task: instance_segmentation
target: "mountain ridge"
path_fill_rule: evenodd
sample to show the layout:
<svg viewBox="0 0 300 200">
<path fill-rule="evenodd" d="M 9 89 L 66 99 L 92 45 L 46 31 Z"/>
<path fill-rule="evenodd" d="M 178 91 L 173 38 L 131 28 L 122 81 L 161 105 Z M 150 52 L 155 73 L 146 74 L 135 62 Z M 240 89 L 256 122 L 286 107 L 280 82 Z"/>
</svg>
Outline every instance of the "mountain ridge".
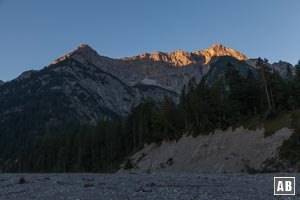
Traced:
<svg viewBox="0 0 300 200">
<path fill-rule="evenodd" d="M 14 161 L 20 158 L 26 159 L 22 149 L 24 144 L 31 144 L 26 154 L 35 162 L 35 156 L 31 153 L 36 151 L 35 144 L 47 143 L 59 144 L 62 139 L 61 134 L 68 139 L 67 143 L 74 139 L 78 142 L 68 144 L 70 149 L 78 149 L 78 144 L 85 140 L 86 147 L 91 146 L 89 139 L 90 134 L 100 134 L 95 137 L 101 140 L 98 153 L 108 155 L 112 149 L 104 144 L 116 141 L 114 147 L 124 146 L 118 158 L 122 158 L 149 139 L 151 141 L 167 138 L 176 138 L 183 131 L 197 130 L 204 134 L 212 128 L 227 126 L 238 119 L 241 114 L 254 113 L 265 110 L 267 105 L 260 80 L 256 80 L 261 72 L 259 68 L 255 66 L 256 59 L 248 59 L 244 55 L 218 44 L 197 54 L 189 53 L 181 50 L 171 53 L 163 53 L 159 52 L 154 55 L 144 54 L 143 58 L 125 59 L 114 59 L 100 55 L 88 45 L 81 45 L 73 51 L 53 61 L 53 63 L 42 69 L 23 72 L 19 77 L 2 85 L 0 89 L 0 165 L 14 170 L 19 164 Z M 288 63 L 280 62 L 275 65 L 265 64 L 264 66 L 280 71 L 280 74 L 287 74 Z M 235 83 L 243 88 L 233 88 L 224 78 L 230 79 L 231 75 L 234 79 Z M 238 91 L 239 96 L 228 94 L 227 86 Z M 257 91 L 260 95 L 257 103 L 248 100 L 244 92 L 245 88 L 251 99 L 257 100 Z M 249 74 L 254 87 L 250 87 L 244 82 Z M 64 152 L 60 147 L 53 146 L 50 154 L 54 155 L 57 148 Z M 48 156 L 48 152 L 40 153 L 36 153 L 43 158 Z M 53 133 L 57 135 L 54 140 L 46 138 Z M 115 162 L 115 157 L 110 157 L 108 163 Z M 279 84 L 286 82 L 276 76 Z M 227 69 L 233 70 L 230 75 L 226 76 Z M 81 137 L 69 135 L 73 131 Z M 81 152 L 75 153 L 75 157 L 81 156 Z M 40 152 L 44 150 L 44 146 L 40 146 Z M 204 76 L 206 82 L 200 82 Z M 273 102 L 280 102 L 275 97 Z M 227 68 L 229 62 L 232 68 Z M 95 155 L 93 149 L 90 155 Z M 296 98 L 292 102 L 299 102 Z M 21 148 L 15 150 L 16 145 Z M 1 158 L 5 163 L 1 165 Z M 246 105 L 250 107 L 245 110 Z M 130 146 L 126 148 L 127 142 Z"/>
<path fill-rule="evenodd" d="M 95 124 L 100 119 L 106 119 L 116 115 L 120 116 L 124 116 L 128 115 L 133 107 L 148 99 L 152 99 L 155 101 L 162 101 L 166 95 L 172 98 L 174 102 L 178 102 L 180 93 L 184 87 L 193 77 L 197 83 L 206 75 L 208 82 L 212 82 L 223 77 L 225 72 L 227 63 L 230 62 L 244 75 L 250 70 L 255 73 L 257 69 L 248 63 L 250 60 L 243 54 L 219 44 L 216 44 L 204 50 L 189 53 L 181 50 L 169 53 L 158 52 L 153 54 L 142 54 L 136 57 L 115 59 L 103 56 L 88 45 L 82 44 L 74 50 L 55 60 L 49 65 L 41 70 L 31 70 L 23 72 L 19 77 L 1 86 L 0 95 L 0 102 L 2 102 L 2 108 L 0 105 L 0 123 L 6 121 L 13 119 L 29 109 L 28 106 L 37 110 L 44 109 L 45 119 L 51 124 L 58 124 L 52 122 L 63 120 L 63 115 L 58 119 L 52 119 L 60 113 L 53 113 L 52 107 L 41 102 L 43 95 L 47 95 L 49 99 L 53 98 L 53 102 L 46 102 L 54 106 L 60 107 L 55 112 L 60 109 L 67 110 L 74 113 L 75 118 L 84 124 L 89 123 Z M 66 101 L 59 106 L 54 103 L 58 100 L 55 94 L 64 97 Z M 286 63 L 281 62 L 275 66 L 284 73 L 282 69 L 286 67 Z M 35 105 L 30 102 L 36 102 Z"/>
<path fill-rule="evenodd" d="M 157 51 L 151 54 L 152 53 L 143 53 L 139 55 L 136 56 L 120 58 L 122 60 L 126 60 L 147 59 L 151 59 L 155 61 L 161 61 L 168 62 L 174 65 L 174 66 L 181 67 L 198 62 L 202 62 L 204 64 L 208 64 L 214 56 L 230 56 L 235 58 L 239 60 L 243 60 L 245 61 L 249 59 L 243 54 L 233 49 L 229 48 L 226 47 L 219 43 L 211 46 L 203 50 L 193 51 L 195 52 L 189 52 L 179 49 L 175 51 L 169 53 Z"/>
</svg>

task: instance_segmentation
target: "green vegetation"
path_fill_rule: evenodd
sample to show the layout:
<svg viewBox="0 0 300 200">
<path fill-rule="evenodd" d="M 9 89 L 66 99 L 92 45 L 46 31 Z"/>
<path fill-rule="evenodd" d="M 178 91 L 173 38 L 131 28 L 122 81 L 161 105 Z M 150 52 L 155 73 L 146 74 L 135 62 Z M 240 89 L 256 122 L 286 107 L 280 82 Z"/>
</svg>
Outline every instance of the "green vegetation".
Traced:
<svg viewBox="0 0 300 200">
<path fill-rule="evenodd" d="M 299 111 L 297 112 L 293 112 L 292 114 L 291 121 L 292 127 L 294 130 L 294 132 L 290 138 L 284 142 L 280 150 L 279 155 L 280 158 L 285 160 L 289 162 L 290 165 L 299 169 L 300 171 L 300 113 Z"/>
<path fill-rule="evenodd" d="M 270 120 L 267 120 L 263 123 L 265 131 L 265 136 L 269 136 L 276 132 L 278 130 L 285 127 L 290 127 L 290 121 L 291 113 L 286 111 L 280 112 L 277 116 Z"/>
</svg>

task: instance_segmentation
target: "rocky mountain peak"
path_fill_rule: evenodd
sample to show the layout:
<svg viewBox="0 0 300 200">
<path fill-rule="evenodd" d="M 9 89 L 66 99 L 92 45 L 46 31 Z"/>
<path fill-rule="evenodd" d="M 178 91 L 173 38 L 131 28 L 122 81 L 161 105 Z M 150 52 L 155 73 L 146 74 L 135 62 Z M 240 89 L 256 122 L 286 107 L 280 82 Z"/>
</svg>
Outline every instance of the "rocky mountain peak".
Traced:
<svg viewBox="0 0 300 200">
<path fill-rule="evenodd" d="M 204 50 L 194 52 L 194 54 L 201 55 L 205 57 L 205 64 L 209 63 L 212 58 L 212 57 L 217 56 L 230 56 L 235 58 L 239 60 L 243 60 L 245 61 L 249 59 L 243 54 L 233 49 L 229 48 L 226 47 L 221 44 L 217 43 L 219 44 L 215 44 L 208 48 Z"/>
<path fill-rule="evenodd" d="M 180 50 L 178 50 L 174 52 L 169 53 L 168 55 L 170 59 L 170 61 L 172 64 L 173 62 L 175 66 L 184 66 L 194 63 L 194 58 L 193 60 L 189 52 L 184 51 L 179 49 Z"/>
<path fill-rule="evenodd" d="M 194 61 L 191 56 L 191 54 L 185 51 L 181 50 L 176 50 L 178 51 L 167 53 L 158 51 L 151 54 L 147 53 L 143 53 L 137 56 L 121 58 L 121 60 L 130 60 L 147 59 L 155 61 L 160 61 L 170 63 L 171 65 L 178 66 L 185 66 L 190 64 L 194 62 Z"/>
<path fill-rule="evenodd" d="M 177 57 L 189 57 L 190 55 L 191 54 L 187 52 L 180 49 L 179 49 L 176 51 L 171 53 L 172 55 L 172 53 Z"/>
<path fill-rule="evenodd" d="M 226 47 L 221 44 L 218 43 L 213 45 L 207 49 L 189 53 L 180 49 L 174 52 L 167 53 L 158 51 L 151 54 L 147 53 L 144 53 L 137 56 L 122 58 L 119 60 L 128 60 L 149 59 L 154 61 L 158 61 L 167 62 L 174 66 L 184 66 L 195 63 L 199 61 L 205 64 L 208 64 L 214 56 L 230 56 L 235 58 L 239 60 L 243 60 L 245 61 L 249 59 L 243 54 L 233 49 L 229 48 Z"/>
<path fill-rule="evenodd" d="M 82 44 L 80 45 L 76 48 L 77 49 L 53 61 L 52 64 L 55 64 L 64 60 L 75 55 L 82 55 L 84 57 L 89 58 L 89 59 L 93 57 L 98 56 L 98 53 L 88 45 L 86 44 Z"/>
<path fill-rule="evenodd" d="M 16 80 L 23 80 L 29 78 L 34 74 L 38 72 L 37 70 L 29 70 L 24 72 L 19 76 L 18 76 Z"/>
<path fill-rule="evenodd" d="M 192 58 L 191 57 L 190 53 L 187 52 L 182 50 L 176 50 L 178 51 L 168 53 L 160 52 L 156 52 L 152 54 L 149 55 L 149 58 L 155 61 L 160 61 L 167 62 L 175 66 L 185 66 L 190 64 L 194 62 Z"/>
<path fill-rule="evenodd" d="M 158 51 L 154 53 L 149 55 L 149 58 L 156 61 L 165 60 L 165 58 L 167 54 L 167 53 L 162 52 Z"/>
<path fill-rule="evenodd" d="M 72 52 L 73 54 L 76 53 L 86 53 L 95 52 L 95 50 L 88 45 L 86 44 L 82 44 L 78 46 L 76 50 Z"/>
<path fill-rule="evenodd" d="M 0 86 L 4 84 L 4 83 L 1 79 L 0 82 Z"/>
<path fill-rule="evenodd" d="M 217 51 L 224 50 L 226 50 L 226 47 L 219 43 L 215 44 L 208 48 L 209 49 L 213 49 Z"/>
<path fill-rule="evenodd" d="M 80 44 L 77 48 L 77 50 L 80 49 L 93 49 L 87 44 Z"/>
</svg>

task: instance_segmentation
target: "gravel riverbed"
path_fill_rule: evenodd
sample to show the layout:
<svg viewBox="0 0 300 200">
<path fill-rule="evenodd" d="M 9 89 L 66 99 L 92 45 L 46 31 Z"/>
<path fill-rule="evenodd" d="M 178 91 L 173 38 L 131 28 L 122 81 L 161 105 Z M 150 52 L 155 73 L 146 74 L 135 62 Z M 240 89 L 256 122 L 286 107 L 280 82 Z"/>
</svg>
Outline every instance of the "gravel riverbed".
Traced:
<svg viewBox="0 0 300 200">
<path fill-rule="evenodd" d="M 286 199 L 300 199 L 300 174 L 256 174 L 252 175 L 246 174 L 172 174 L 166 173 L 144 174 L 117 173 L 113 174 L 69 174 L 0 174 L 0 200 L 27 200 L 31 199 L 44 200 L 105 200 L 157 200 L 174 200 L 178 199 L 183 200 L 195 200 L 226 199 L 230 200 L 239 199 L 245 200 L 249 199 L 253 200 Z M 274 176 L 296 176 L 296 196 L 273 196 L 273 192 L 274 188 L 273 181 Z"/>
</svg>

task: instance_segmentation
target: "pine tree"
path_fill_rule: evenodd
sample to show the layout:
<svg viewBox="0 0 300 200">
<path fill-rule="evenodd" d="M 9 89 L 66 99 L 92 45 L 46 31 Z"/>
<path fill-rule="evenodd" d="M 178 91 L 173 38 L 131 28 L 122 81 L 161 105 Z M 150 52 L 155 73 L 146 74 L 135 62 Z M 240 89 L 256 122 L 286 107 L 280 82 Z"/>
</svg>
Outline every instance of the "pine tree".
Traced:
<svg viewBox="0 0 300 200">
<path fill-rule="evenodd" d="M 244 87 L 245 89 L 245 80 L 241 75 L 238 70 L 236 70 L 234 66 L 230 63 L 228 63 L 225 75 L 226 84 L 228 85 L 229 95 L 228 94 L 230 104 L 232 109 L 232 113 L 233 119 L 238 121 L 242 118 L 241 117 L 242 112 L 246 110 L 245 99 L 247 98 L 245 92 Z"/>
</svg>

